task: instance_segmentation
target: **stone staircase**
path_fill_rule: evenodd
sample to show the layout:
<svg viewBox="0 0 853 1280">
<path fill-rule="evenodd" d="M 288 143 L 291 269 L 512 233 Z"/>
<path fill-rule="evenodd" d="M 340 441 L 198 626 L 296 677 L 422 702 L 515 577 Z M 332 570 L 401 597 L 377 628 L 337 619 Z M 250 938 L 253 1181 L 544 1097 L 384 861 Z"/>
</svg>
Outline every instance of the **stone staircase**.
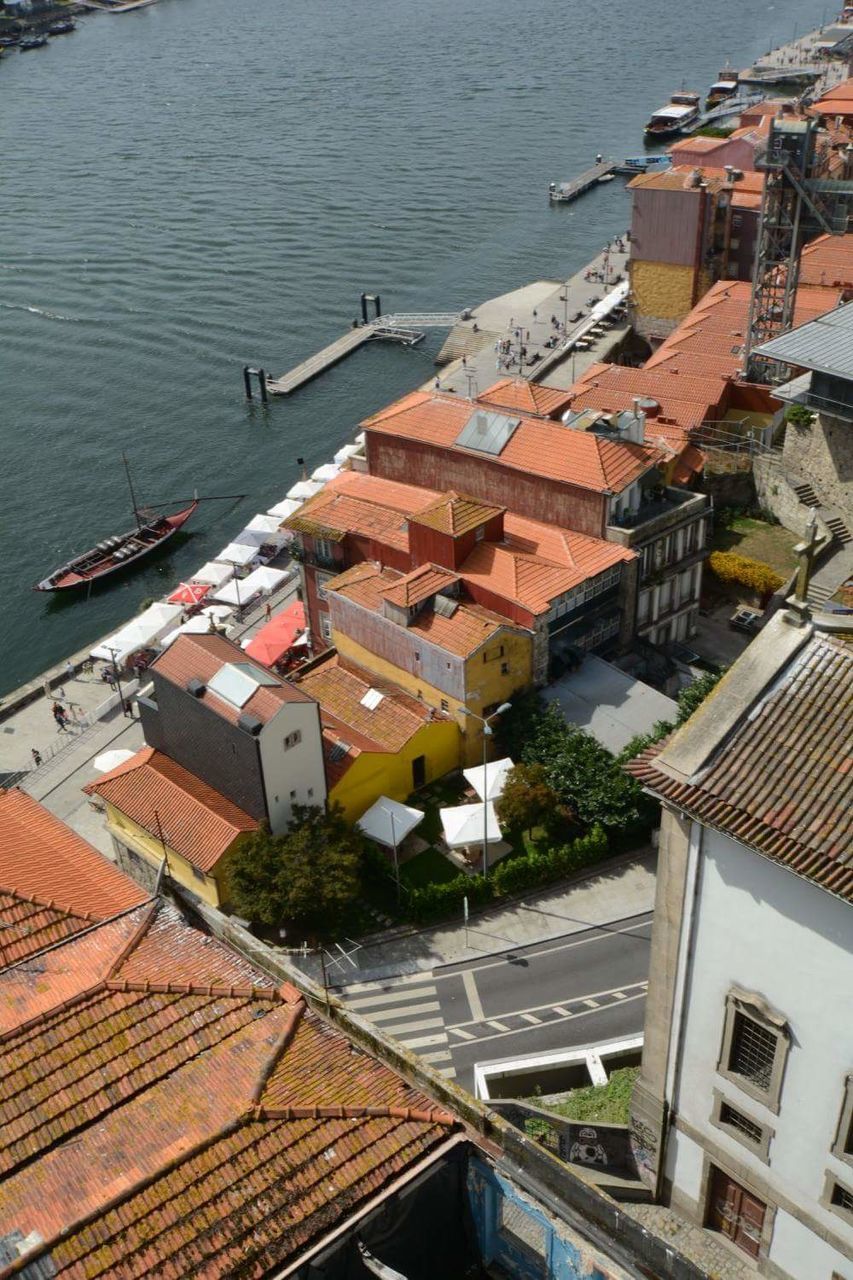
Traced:
<svg viewBox="0 0 853 1280">
<path fill-rule="evenodd" d="M 807 601 L 818 608 L 832 597 L 845 577 L 845 570 L 849 571 L 853 546 L 853 535 L 845 522 L 834 509 L 825 507 L 811 485 L 806 482 L 792 484 L 793 490 L 803 505 L 815 510 L 832 536 L 832 543 L 828 551 L 829 560 L 812 576 L 807 592 Z"/>
</svg>

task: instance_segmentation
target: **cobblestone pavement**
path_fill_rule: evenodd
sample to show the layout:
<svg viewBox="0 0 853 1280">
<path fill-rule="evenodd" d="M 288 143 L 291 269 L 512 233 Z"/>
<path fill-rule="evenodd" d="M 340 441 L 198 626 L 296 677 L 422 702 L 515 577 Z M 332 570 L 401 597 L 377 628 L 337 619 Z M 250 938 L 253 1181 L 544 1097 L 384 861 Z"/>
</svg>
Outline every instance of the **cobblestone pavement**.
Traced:
<svg viewBox="0 0 853 1280">
<path fill-rule="evenodd" d="M 757 1274 L 755 1263 L 744 1254 L 741 1259 L 738 1250 L 723 1239 L 719 1234 L 702 1228 L 684 1219 L 663 1205 L 623 1203 L 620 1208 L 657 1236 L 670 1243 L 681 1253 L 704 1271 L 710 1280 L 748 1280 Z"/>
</svg>

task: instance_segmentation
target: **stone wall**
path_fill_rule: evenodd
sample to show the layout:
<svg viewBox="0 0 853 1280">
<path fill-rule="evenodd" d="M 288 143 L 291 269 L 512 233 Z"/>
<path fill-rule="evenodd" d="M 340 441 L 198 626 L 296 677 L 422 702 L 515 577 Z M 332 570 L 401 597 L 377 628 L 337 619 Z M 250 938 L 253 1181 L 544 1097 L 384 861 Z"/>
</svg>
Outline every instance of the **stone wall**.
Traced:
<svg viewBox="0 0 853 1280">
<path fill-rule="evenodd" d="M 789 423 L 786 430 L 783 452 L 783 461 L 786 468 L 811 484 L 822 503 L 839 511 L 853 525 L 853 423 L 822 414 L 816 417 L 811 426 L 805 428 Z"/>
</svg>

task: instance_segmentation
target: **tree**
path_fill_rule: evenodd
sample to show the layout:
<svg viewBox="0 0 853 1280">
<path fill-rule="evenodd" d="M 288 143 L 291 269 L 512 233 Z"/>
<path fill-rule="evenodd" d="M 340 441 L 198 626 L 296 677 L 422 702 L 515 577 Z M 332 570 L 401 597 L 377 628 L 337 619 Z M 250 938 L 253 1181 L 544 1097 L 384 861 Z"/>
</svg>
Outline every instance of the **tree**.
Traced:
<svg viewBox="0 0 853 1280">
<path fill-rule="evenodd" d="M 680 690 L 677 696 L 678 708 L 677 725 L 683 724 L 693 713 L 717 685 L 727 669 L 723 668 L 717 671 L 706 671 L 689 685 Z"/>
<path fill-rule="evenodd" d="M 522 764 L 516 764 L 507 776 L 502 793 L 495 806 L 499 822 L 510 831 L 530 831 L 537 826 L 550 827 L 561 810 L 559 799 L 548 782 L 546 771 L 541 764 Z"/>
<path fill-rule="evenodd" d="M 231 900 L 237 911 L 250 919 L 274 926 L 287 922 L 297 924 L 307 931 L 322 933 L 334 928 L 360 893 L 365 841 L 361 834 L 348 826 L 338 806 L 327 812 L 315 806 L 294 806 L 292 820 L 287 833 L 275 837 L 265 830 L 257 831 L 235 851 L 229 869 L 229 888 Z"/>
</svg>

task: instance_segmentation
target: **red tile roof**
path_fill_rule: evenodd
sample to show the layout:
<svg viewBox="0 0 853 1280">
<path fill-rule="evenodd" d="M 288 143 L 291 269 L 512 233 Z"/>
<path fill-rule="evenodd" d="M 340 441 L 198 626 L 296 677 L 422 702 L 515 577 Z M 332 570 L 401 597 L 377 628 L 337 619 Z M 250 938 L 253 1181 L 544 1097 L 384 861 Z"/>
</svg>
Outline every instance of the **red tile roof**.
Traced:
<svg viewBox="0 0 853 1280">
<path fill-rule="evenodd" d="M 672 156 L 676 163 L 669 169 L 639 175 L 631 179 L 627 186 L 634 189 L 672 190 L 687 192 L 699 190 L 695 179 L 696 169 L 693 165 L 677 164 L 677 153 Z M 709 191 L 719 191 L 725 186 L 726 176 L 723 170 L 703 167 L 701 171 L 703 183 Z M 715 139 L 697 139 L 700 143 L 700 150 L 717 150 L 720 140 Z M 693 150 L 694 138 L 688 140 Z M 711 148 L 706 145 L 710 142 L 717 144 Z M 680 144 L 675 144 L 673 148 L 673 153 Z"/>
<path fill-rule="evenodd" d="M 202 871 L 210 872 L 239 836 L 258 829 L 259 823 L 221 794 L 167 756 L 146 746 L 127 761 L 84 788 L 87 793 L 98 795 L 159 840 L 161 834 L 168 846 Z"/>
<path fill-rule="evenodd" d="M 210 982 L 210 972 L 222 970 L 225 947 L 190 930 L 172 906 L 138 908 L 135 934 L 95 977 L 86 961 L 75 997 L 43 1005 L 44 973 L 25 975 L 39 1007 L 0 1036 L 0 1236 L 24 1241 L 24 1255 L 3 1274 L 33 1274 L 36 1266 L 64 1280 L 87 1280 L 95 1275 L 232 1277 L 237 1274 L 260 1275 L 298 1259 L 308 1246 L 325 1238 L 397 1176 L 414 1168 L 445 1138 L 455 1119 L 319 1019 L 290 985 L 277 990 L 253 970 L 244 984 Z M 169 942 L 194 974 L 188 981 L 170 981 Z M 90 934 L 57 947 L 70 971 Z M 156 928 L 160 943 L 142 963 L 138 953 Z M 126 976 L 135 959 L 137 978 Z"/>
<path fill-rule="evenodd" d="M 644 752 L 628 766 L 631 773 L 660 798 L 845 899 L 853 902 L 853 732 L 850 709 L 853 692 L 853 640 L 815 632 L 765 689 L 754 705 L 746 705 L 722 744 L 686 778 L 669 762 L 678 760 L 679 733 L 664 746 L 658 744 Z M 740 678 L 737 663 L 680 734 L 697 733 L 703 715 L 714 716 L 714 698 Z"/>
<path fill-rule="evenodd" d="M 340 659 L 338 655 L 333 655 L 302 675 L 301 680 L 320 704 L 323 723 L 331 738 L 354 745 L 360 750 L 371 750 L 397 754 L 425 724 L 440 718 L 424 704 L 397 687 L 386 682 L 378 682 L 374 675 Z M 372 710 L 361 701 L 371 688 L 382 694 L 382 699 Z"/>
<path fill-rule="evenodd" d="M 251 662 L 241 648 L 223 636 L 211 634 L 183 634 L 167 649 L 161 653 L 152 665 L 152 671 L 184 689 L 190 680 L 197 679 L 205 685 L 227 664 L 239 664 L 255 668 L 264 681 L 275 679 L 275 684 L 261 684 L 242 707 L 236 707 L 206 687 L 202 696 L 204 703 L 229 722 L 236 723 L 243 714 L 250 714 L 265 723 L 274 717 L 287 702 L 307 702 L 307 696 L 288 681 L 275 675 L 270 669 Z"/>
<path fill-rule="evenodd" d="M 148 895 L 104 857 L 29 796 L 20 790 L 0 790 L 0 968 L 13 964 L 101 920 L 112 917 L 145 900 Z"/>
<path fill-rule="evenodd" d="M 833 288 L 853 289 L 853 233 L 840 236 L 822 235 L 802 249 L 798 279 L 799 285 L 823 286 Z"/>
<path fill-rule="evenodd" d="M 385 600 L 398 607 L 411 607 L 458 583 L 458 575 L 439 566 L 427 563 L 398 578 L 391 586 L 385 588 L 382 593 Z"/>
<path fill-rule="evenodd" d="M 559 418 L 566 406 L 567 398 L 565 389 L 549 387 L 520 378 L 506 378 L 498 381 L 477 397 L 478 403 L 523 413 L 527 415 L 551 418 Z"/>
<path fill-rule="evenodd" d="M 463 448 L 455 441 L 473 413 L 472 402 L 449 395 L 419 391 L 409 395 L 369 418 L 362 425 L 367 432 L 404 438 L 480 458 L 484 461 L 601 493 L 606 490 L 620 492 L 653 467 L 659 456 L 656 450 L 645 446 L 605 440 L 591 434 L 568 431 L 561 425 L 542 419 L 523 417 L 499 454 L 494 455 Z"/>
<path fill-rule="evenodd" d="M 413 514 L 411 518 L 414 522 L 454 536 L 458 536 L 474 530 L 503 512 L 503 507 L 483 503 L 476 499 L 463 496 L 454 491 L 450 491 Z"/>
</svg>

